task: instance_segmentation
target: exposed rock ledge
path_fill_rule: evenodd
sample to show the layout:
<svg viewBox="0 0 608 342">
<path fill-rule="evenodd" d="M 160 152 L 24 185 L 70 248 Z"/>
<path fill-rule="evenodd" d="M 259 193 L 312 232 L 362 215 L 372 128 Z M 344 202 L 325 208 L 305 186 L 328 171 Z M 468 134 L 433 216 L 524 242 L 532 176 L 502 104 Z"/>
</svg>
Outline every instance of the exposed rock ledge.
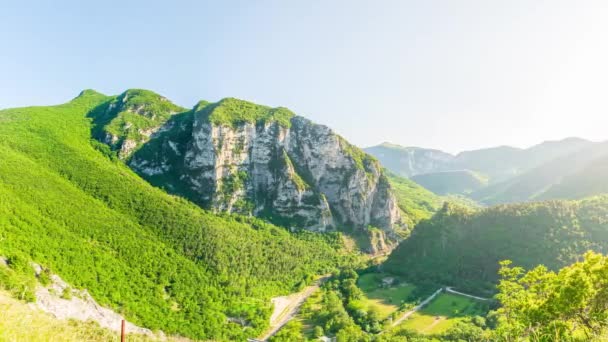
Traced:
<svg viewBox="0 0 608 342">
<path fill-rule="evenodd" d="M 58 275 L 51 275 L 51 284 L 46 287 L 39 286 L 36 291 L 36 302 L 31 304 L 52 315 L 59 319 L 73 319 L 83 321 L 94 321 L 104 328 L 119 332 L 121 329 L 121 323 L 124 317 L 109 309 L 101 306 L 94 300 L 86 290 L 74 290 L 64 281 Z M 126 333 L 130 333 L 150 336 L 164 339 L 164 333 L 154 334 L 151 330 L 134 325 L 126 320 Z M 42 272 L 42 267 L 36 264 L 32 264 L 37 276 Z M 65 296 L 64 293 L 70 293 Z M 60 297 L 70 298 L 65 299 Z"/>
</svg>

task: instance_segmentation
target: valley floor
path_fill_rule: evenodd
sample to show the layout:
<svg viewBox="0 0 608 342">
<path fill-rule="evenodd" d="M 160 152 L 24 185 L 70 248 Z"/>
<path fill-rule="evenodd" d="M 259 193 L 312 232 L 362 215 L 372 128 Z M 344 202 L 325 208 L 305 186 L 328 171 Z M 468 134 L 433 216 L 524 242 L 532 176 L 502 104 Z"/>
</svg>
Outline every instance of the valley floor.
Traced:
<svg viewBox="0 0 608 342">
<path fill-rule="evenodd" d="M 363 298 L 357 300 L 357 305 L 367 312 L 374 312 L 382 323 L 381 334 L 396 331 L 407 330 L 431 337 L 442 334 L 459 322 L 469 321 L 476 316 L 485 316 L 488 311 L 488 299 L 460 292 L 452 288 L 418 289 L 416 285 L 394 276 L 380 273 L 365 273 L 358 278 L 357 285 L 364 294 Z M 310 314 L 295 314 L 295 321 L 300 323 L 303 335 L 314 340 L 314 329 L 317 324 L 310 318 Z M 306 302 L 308 312 L 319 310 L 322 306 L 323 296 L 319 295 L 313 295 Z"/>
</svg>

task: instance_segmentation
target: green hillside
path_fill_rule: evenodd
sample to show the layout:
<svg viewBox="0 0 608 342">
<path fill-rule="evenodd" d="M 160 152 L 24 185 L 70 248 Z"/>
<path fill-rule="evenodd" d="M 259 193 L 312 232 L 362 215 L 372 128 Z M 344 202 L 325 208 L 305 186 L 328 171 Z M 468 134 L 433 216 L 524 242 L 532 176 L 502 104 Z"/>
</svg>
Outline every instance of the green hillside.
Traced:
<svg viewBox="0 0 608 342">
<path fill-rule="evenodd" d="M 457 170 L 453 171 L 447 171 L 423 174 L 411 177 L 412 180 L 429 190 L 439 195 L 454 194 L 469 194 L 486 186 L 488 182 L 487 178 L 480 174 L 469 170 Z"/>
<path fill-rule="evenodd" d="M 120 161 L 109 147 L 93 140 L 95 111 L 115 99 L 92 91 L 86 91 L 65 105 L 0 110 L 0 254 L 18 260 L 32 260 L 49 268 L 75 287 L 87 289 L 98 302 L 123 314 L 133 323 L 170 334 L 222 340 L 238 340 L 257 335 L 267 324 L 270 312 L 269 297 L 294 290 L 314 274 L 326 273 L 337 264 L 338 257 L 333 246 L 337 246 L 338 235 L 293 234 L 257 219 L 235 216 L 218 217 L 182 199 L 169 195 L 145 182 Z M 227 317 L 240 317 L 249 322 L 248 328 L 228 321 Z M 20 267 L 19 272 L 30 273 L 29 267 Z"/>
<path fill-rule="evenodd" d="M 412 227 L 421 220 L 428 218 L 441 207 L 442 201 L 440 197 L 436 195 L 412 181 L 406 178 L 401 177 L 387 171 L 387 176 L 397 200 L 397 204 L 404 215 L 404 218 L 408 220 L 408 225 Z"/>
<path fill-rule="evenodd" d="M 397 201 L 399 207 L 408 226 L 412 228 L 420 221 L 432 217 L 434 213 L 438 211 L 442 206 L 444 202 L 454 203 L 465 207 L 476 208 L 480 205 L 467 198 L 460 196 L 439 196 L 419 185 L 415 182 L 407 178 L 401 177 L 387 170 L 387 175 Z"/>
<path fill-rule="evenodd" d="M 421 222 L 412 233 L 411 237 L 402 243 L 393 253 L 384 265 L 385 270 L 404 276 L 413 281 L 430 281 L 438 284 L 455 286 L 474 291 L 491 290 L 497 279 L 498 262 L 510 258 L 516 265 L 530 268 L 542 263 L 551 269 L 556 269 L 573 261 L 588 249 L 605 253 L 608 249 L 608 197 L 598 197 L 579 201 L 552 201 L 523 204 L 503 205 L 475 211 L 450 204 L 444 206 L 432 219 Z"/>
<path fill-rule="evenodd" d="M 542 199 L 553 199 L 557 198 L 578 199 L 594 195 L 604 194 L 608 194 L 608 156 L 598 158 L 586 165 L 580 170 L 570 175 L 563 177 L 558 183 L 554 184 L 546 191 L 538 197 Z"/>
</svg>

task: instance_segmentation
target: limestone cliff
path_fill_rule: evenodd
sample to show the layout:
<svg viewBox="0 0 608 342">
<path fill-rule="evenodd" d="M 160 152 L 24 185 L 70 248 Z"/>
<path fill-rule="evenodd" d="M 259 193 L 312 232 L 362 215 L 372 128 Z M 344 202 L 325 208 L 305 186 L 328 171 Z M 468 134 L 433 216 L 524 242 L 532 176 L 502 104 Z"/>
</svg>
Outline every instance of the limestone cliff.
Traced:
<svg viewBox="0 0 608 342">
<path fill-rule="evenodd" d="M 233 212 L 262 216 L 289 227 L 321 231 L 333 230 L 366 231 L 369 226 L 381 228 L 389 239 L 396 239 L 395 230 L 402 226 L 400 214 L 388 182 L 376 160 L 350 144 L 327 127 L 315 124 L 283 108 L 271 108 L 235 99 L 229 98 L 213 104 L 201 102 L 189 112 L 177 115 L 168 121 L 162 131 L 132 157 L 130 166 L 153 183 L 186 196 L 204 207 L 220 212 Z"/>
<path fill-rule="evenodd" d="M 117 151 L 118 155 L 121 159 L 126 159 L 137 149 L 151 138 L 167 121 L 174 114 L 185 111 L 184 109 L 172 103 L 166 98 L 147 90 L 137 89 L 130 89 L 121 94 L 114 99 L 97 110 L 95 114 L 96 126 L 100 129 L 94 134 L 101 140 Z"/>
</svg>

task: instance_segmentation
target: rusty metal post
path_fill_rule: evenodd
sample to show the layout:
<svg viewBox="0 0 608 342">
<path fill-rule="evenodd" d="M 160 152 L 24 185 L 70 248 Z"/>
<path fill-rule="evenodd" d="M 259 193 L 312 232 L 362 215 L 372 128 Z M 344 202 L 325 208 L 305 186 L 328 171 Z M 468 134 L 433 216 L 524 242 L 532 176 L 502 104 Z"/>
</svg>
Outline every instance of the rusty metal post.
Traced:
<svg viewBox="0 0 608 342">
<path fill-rule="evenodd" d="M 121 342 L 125 342 L 125 320 L 123 319 L 121 323 Z"/>
</svg>

